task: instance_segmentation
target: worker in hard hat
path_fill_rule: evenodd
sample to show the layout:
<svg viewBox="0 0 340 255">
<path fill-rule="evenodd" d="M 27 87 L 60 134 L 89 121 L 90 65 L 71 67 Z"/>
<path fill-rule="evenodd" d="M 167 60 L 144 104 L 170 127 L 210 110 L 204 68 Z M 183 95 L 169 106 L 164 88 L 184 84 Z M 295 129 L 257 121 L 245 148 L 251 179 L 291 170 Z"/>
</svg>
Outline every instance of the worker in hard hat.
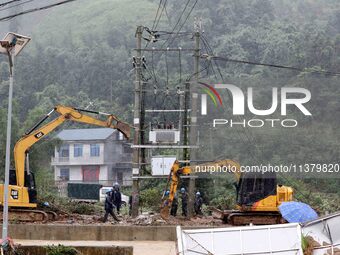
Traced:
<svg viewBox="0 0 340 255">
<path fill-rule="evenodd" d="M 112 193 L 113 191 L 113 203 L 116 208 L 118 214 L 120 214 L 120 210 L 122 202 L 121 200 L 121 196 L 120 187 L 119 183 L 115 182 L 117 183 L 114 183 Z"/>
<path fill-rule="evenodd" d="M 163 207 L 168 206 L 169 202 L 169 198 L 170 192 L 171 191 L 168 190 L 164 191 L 162 198 L 162 201 Z"/>
<path fill-rule="evenodd" d="M 194 208 L 196 215 L 203 215 L 202 211 L 202 207 L 203 201 L 202 197 L 199 191 L 197 191 L 195 197 Z"/>
<path fill-rule="evenodd" d="M 178 205 L 178 198 L 177 193 L 175 193 L 173 201 L 172 201 L 170 213 L 172 216 L 176 217 L 177 213 Z"/>
<path fill-rule="evenodd" d="M 103 220 L 104 224 L 107 220 L 109 215 L 110 215 L 117 221 L 119 221 L 119 219 L 115 213 L 114 210 L 115 206 L 113 202 L 114 198 L 113 189 L 112 190 L 106 193 L 105 204 L 104 202 L 105 214 Z"/>
<path fill-rule="evenodd" d="M 188 195 L 185 188 L 182 187 L 180 191 L 181 193 L 182 210 L 182 216 L 183 216 L 187 217 L 188 215 Z"/>
</svg>

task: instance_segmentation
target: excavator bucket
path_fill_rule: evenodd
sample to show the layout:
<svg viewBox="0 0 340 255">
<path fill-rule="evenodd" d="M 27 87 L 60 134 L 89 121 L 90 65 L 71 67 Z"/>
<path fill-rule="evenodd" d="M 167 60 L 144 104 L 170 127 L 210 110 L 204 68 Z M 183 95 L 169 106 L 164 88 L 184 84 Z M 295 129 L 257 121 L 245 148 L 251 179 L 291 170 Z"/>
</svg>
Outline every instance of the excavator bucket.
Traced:
<svg viewBox="0 0 340 255">
<path fill-rule="evenodd" d="M 130 128 L 129 124 L 119 121 L 118 121 L 116 125 L 117 130 L 119 130 L 125 137 L 125 138 L 129 139 L 130 137 Z"/>
<path fill-rule="evenodd" d="M 169 219 L 169 216 L 170 212 L 169 214 L 170 209 L 168 205 L 166 205 L 162 208 L 161 209 L 160 214 L 162 218 L 162 219 L 167 220 Z"/>
</svg>

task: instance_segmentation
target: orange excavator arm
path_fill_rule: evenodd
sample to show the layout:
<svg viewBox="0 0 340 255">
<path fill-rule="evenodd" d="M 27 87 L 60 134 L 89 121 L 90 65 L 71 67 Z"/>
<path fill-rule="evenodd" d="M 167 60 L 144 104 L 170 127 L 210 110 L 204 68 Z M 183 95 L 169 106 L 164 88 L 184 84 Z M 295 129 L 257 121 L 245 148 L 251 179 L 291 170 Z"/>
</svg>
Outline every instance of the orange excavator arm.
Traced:
<svg viewBox="0 0 340 255">
<path fill-rule="evenodd" d="M 170 191 L 169 196 L 166 201 L 162 204 L 161 209 L 161 216 L 164 220 L 169 218 L 169 212 L 176 193 L 180 177 L 180 175 L 189 175 L 194 172 L 198 172 L 198 168 L 202 167 L 214 169 L 225 169 L 229 173 L 233 173 L 238 182 L 241 176 L 240 169 L 240 165 L 236 162 L 232 160 L 226 159 L 227 160 L 222 160 L 204 164 L 192 166 L 185 166 L 181 168 L 179 163 L 176 159 L 172 167 L 168 178 L 168 182 L 170 182 Z"/>
<path fill-rule="evenodd" d="M 121 121 L 114 115 L 105 113 L 68 107 L 62 105 L 58 105 L 51 111 L 40 121 L 25 134 L 16 144 L 14 150 L 14 156 L 16 173 L 17 185 L 23 188 L 24 184 L 25 164 L 26 155 L 30 147 L 37 142 L 46 135 L 52 131 L 60 125 L 66 121 L 72 121 L 104 127 L 116 129 L 119 130 L 128 140 L 130 137 L 130 125 Z M 59 114 L 59 116 L 50 122 L 39 128 L 40 125 L 55 112 Z M 106 120 L 104 121 L 85 114 L 84 112 L 105 116 Z"/>
</svg>

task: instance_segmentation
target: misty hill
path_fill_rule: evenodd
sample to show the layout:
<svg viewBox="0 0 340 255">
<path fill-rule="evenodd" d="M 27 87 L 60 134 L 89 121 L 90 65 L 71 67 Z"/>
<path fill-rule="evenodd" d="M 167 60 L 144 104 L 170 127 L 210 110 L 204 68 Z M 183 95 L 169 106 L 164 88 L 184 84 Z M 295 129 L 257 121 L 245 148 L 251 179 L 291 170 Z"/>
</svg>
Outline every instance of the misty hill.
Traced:
<svg viewBox="0 0 340 255">
<path fill-rule="evenodd" d="M 270 87 L 292 86 L 308 88 L 312 92 L 311 109 L 313 116 L 308 119 L 296 112 L 290 112 L 300 123 L 299 128 L 292 130 L 281 128 L 273 129 L 267 128 L 248 131 L 241 128 L 229 129 L 200 129 L 202 147 L 200 158 L 209 160 L 227 156 L 246 163 L 270 162 L 274 164 L 297 162 L 321 163 L 338 161 L 340 157 L 339 102 L 340 89 L 338 76 L 317 75 L 307 72 L 311 70 L 327 70 L 340 73 L 340 1 L 305 0 L 289 1 L 252 0 L 248 1 L 215 0 L 199 2 L 181 30 L 193 32 L 194 16 L 202 17 L 204 33 L 201 44 L 202 52 L 211 54 L 209 45 L 214 54 L 229 58 L 306 68 L 303 72 L 220 61 L 219 66 L 225 82 L 233 83 L 244 89 L 250 86 L 255 87 L 258 98 L 267 98 L 257 103 L 263 107 L 270 105 Z M 14 141 L 30 126 L 52 107 L 60 103 L 85 108 L 92 102 L 92 109 L 114 113 L 126 120 L 132 121 L 133 87 L 134 76 L 132 61 L 135 45 L 135 30 L 138 24 L 152 28 L 159 1 L 105 0 L 82 0 L 49 10 L 28 15 L 11 21 L 20 33 L 32 35 L 32 41 L 29 46 L 17 60 L 15 95 Z M 161 91 L 167 86 L 174 89 L 185 86 L 179 82 L 178 53 L 170 53 L 162 55 L 145 53 L 149 70 L 145 74 L 146 78 L 150 77 L 146 89 L 152 92 L 155 86 L 154 74 L 157 79 L 158 94 L 146 93 L 149 108 L 177 107 L 177 95 L 172 91 L 167 99 Z M 8 80 L 7 59 L 2 56 L 0 66 L 1 81 L 0 86 L 0 124 L 1 130 L 0 155 L 4 158 L 5 114 Z M 185 5 L 185 1 L 175 0 L 169 2 L 157 28 L 160 31 L 172 31 Z M 157 43 L 151 43 L 148 47 L 193 47 L 192 34 L 172 37 L 163 34 Z M 215 64 L 202 59 L 200 78 L 210 82 L 222 82 Z M 192 55 L 184 53 L 181 57 L 183 79 L 193 74 Z M 49 157 L 41 162 L 43 155 L 34 155 L 41 168 L 48 166 Z M 327 191 L 338 190 L 338 181 L 324 186 Z M 163 120 L 165 116 L 147 116 L 147 122 Z M 192 1 L 182 18 L 183 22 L 194 1 Z M 167 116 L 169 121 L 177 122 L 177 116 Z M 34 149 L 48 151 L 43 146 L 37 145 Z M 225 94 L 223 102 L 231 102 Z M 255 117 L 248 113 L 247 118 Z M 34 2 L 30 7 L 39 5 Z"/>
</svg>

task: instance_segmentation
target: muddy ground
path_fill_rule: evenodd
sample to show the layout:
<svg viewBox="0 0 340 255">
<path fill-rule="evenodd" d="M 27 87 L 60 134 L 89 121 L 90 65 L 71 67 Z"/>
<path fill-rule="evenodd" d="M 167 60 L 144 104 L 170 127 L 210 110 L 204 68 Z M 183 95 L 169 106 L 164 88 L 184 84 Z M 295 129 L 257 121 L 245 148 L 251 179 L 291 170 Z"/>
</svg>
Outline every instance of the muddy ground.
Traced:
<svg viewBox="0 0 340 255">
<path fill-rule="evenodd" d="M 115 221 L 110 215 L 107 222 L 105 223 L 102 222 L 102 215 L 82 215 L 72 214 L 74 215 L 62 216 L 59 220 L 51 222 L 46 222 L 49 224 L 78 224 L 80 225 L 85 224 L 108 225 L 135 225 L 146 226 L 150 225 L 154 226 L 161 225 L 171 225 L 194 226 L 227 226 L 222 221 L 211 216 L 198 216 L 190 218 L 186 218 L 182 216 L 178 216 L 176 217 L 170 216 L 168 220 L 163 220 L 159 214 L 141 214 L 136 218 L 132 218 L 126 215 L 118 216 L 120 220 L 119 222 Z M 37 224 L 45 224 L 40 222 L 41 223 L 37 222 Z"/>
</svg>

